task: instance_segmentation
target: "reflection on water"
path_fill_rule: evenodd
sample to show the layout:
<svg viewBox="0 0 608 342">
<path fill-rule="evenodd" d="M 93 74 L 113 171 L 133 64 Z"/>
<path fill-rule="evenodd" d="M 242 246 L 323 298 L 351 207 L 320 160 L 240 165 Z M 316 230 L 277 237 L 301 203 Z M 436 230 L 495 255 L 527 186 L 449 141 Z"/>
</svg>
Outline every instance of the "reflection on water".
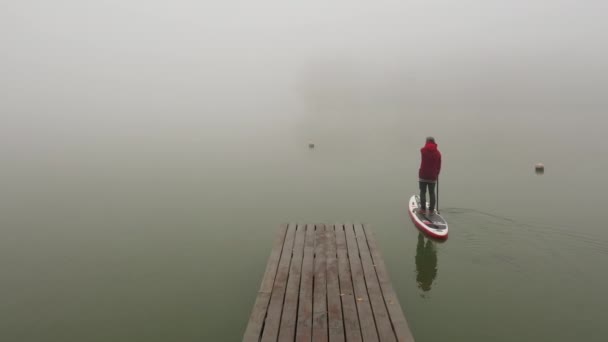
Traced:
<svg viewBox="0 0 608 342">
<path fill-rule="evenodd" d="M 437 256 L 435 244 L 431 239 L 426 239 L 422 233 L 419 233 L 418 237 L 415 260 L 416 268 L 416 279 L 418 286 L 422 291 L 427 292 L 431 290 L 431 286 L 437 275 L 438 270 L 437 265 Z"/>
</svg>

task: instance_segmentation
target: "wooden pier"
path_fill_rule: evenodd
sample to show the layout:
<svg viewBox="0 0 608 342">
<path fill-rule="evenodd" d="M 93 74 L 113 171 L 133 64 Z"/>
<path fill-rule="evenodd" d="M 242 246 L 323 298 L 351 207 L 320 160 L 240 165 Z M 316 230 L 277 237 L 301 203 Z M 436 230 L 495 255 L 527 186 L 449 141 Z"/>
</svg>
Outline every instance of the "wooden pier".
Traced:
<svg viewBox="0 0 608 342">
<path fill-rule="evenodd" d="M 391 285 L 385 265 L 369 228 L 365 225 L 339 224 L 332 225 L 312 224 L 290 224 L 281 226 L 277 234 L 261 285 L 243 338 L 245 342 L 290 341 L 414 341 L 396 295 Z"/>
</svg>

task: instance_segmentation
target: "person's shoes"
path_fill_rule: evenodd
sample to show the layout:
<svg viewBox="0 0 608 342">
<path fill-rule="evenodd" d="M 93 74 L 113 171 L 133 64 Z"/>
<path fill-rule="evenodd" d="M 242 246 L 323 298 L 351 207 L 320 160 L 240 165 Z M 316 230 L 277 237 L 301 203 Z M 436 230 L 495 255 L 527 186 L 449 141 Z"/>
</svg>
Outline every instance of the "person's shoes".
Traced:
<svg viewBox="0 0 608 342">
<path fill-rule="evenodd" d="M 427 210 L 425 209 L 419 208 L 417 211 L 418 213 L 423 215 L 427 214 Z"/>
</svg>

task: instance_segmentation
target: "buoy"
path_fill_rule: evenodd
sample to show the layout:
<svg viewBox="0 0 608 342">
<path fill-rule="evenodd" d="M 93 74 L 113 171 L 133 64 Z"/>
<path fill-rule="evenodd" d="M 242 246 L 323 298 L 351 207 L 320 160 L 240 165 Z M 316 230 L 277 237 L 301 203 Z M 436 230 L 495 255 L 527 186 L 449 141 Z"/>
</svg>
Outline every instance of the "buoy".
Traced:
<svg viewBox="0 0 608 342">
<path fill-rule="evenodd" d="M 536 174 L 543 174 L 544 172 L 544 165 L 541 163 L 537 163 L 536 165 L 535 163 L 535 168 Z"/>
<path fill-rule="evenodd" d="M 309 143 L 309 145 L 308 145 L 310 149 L 312 149 L 316 146 L 315 145 L 314 143 Z"/>
</svg>

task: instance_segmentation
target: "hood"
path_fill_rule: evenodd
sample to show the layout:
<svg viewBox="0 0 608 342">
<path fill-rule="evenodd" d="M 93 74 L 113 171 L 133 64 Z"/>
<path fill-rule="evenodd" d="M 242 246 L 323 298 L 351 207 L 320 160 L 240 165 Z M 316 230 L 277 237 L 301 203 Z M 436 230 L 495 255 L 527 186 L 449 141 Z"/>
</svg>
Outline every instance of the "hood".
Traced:
<svg viewBox="0 0 608 342">
<path fill-rule="evenodd" d="M 430 150 L 437 150 L 437 144 L 433 142 L 426 142 L 425 147 L 424 145 L 423 149 Z"/>
</svg>

